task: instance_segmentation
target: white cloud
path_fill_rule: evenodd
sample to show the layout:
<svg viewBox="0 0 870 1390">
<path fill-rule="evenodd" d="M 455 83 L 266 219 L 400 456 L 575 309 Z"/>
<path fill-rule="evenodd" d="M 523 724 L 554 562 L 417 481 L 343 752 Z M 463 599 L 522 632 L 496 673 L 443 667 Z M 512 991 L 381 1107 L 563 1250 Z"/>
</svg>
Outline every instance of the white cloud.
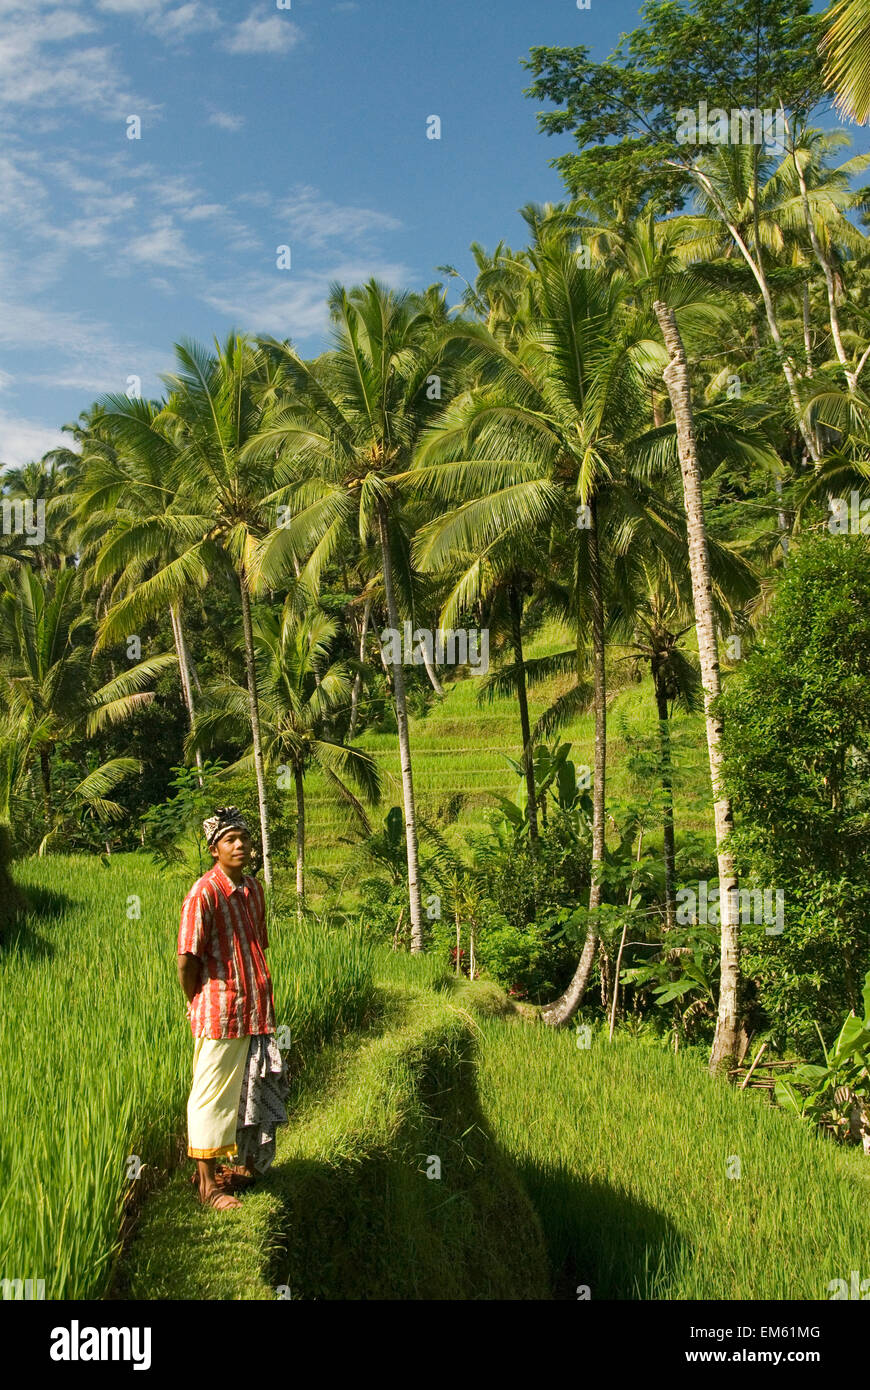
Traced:
<svg viewBox="0 0 870 1390">
<path fill-rule="evenodd" d="M 412 272 L 403 264 L 368 261 L 347 261 L 335 264 L 326 269 L 296 277 L 289 273 L 276 270 L 274 276 L 260 275 L 250 277 L 244 282 L 236 280 L 217 287 L 203 296 L 205 303 L 227 316 L 241 330 L 299 341 L 323 334 L 329 322 L 327 300 L 330 285 L 335 281 L 351 286 L 365 282 L 372 276 L 395 288 L 405 288 Z"/>
<path fill-rule="evenodd" d="M 310 247 L 323 247 L 330 241 L 366 242 L 372 233 L 399 230 L 403 223 L 388 214 L 372 209 L 340 205 L 320 197 L 315 189 L 309 186 L 301 186 L 276 207 L 277 215 L 286 226 L 290 236 L 300 238 Z"/>
<path fill-rule="evenodd" d="M 186 246 L 182 232 L 174 223 L 169 215 L 155 218 L 149 231 L 129 242 L 126 248 L 127 253 L 135 259 L 144 263 L 163 267 L 185 268 L 194 264 L 200 258 Z"/>
<path fill-rule="evenodd" d="M 42 457 L 49 450 L 61 447 L 71 447 L 73 440 L 58 429 L 0 411 L 0 466 L 17 467 Z"/>
<path fill-rule="evenodd" d="M 192 4 L 187 2 L 176 9 L 165 10 L 160 16 L 159 21 L 151 27 L 159 34 L 169 36 L 186 34 L 214 28 L 220 24 L 219 18 L 205 6 L 193 0 Z"/>
<path fill-rule="evenodd" d="M 105 118 L 118 119 L 129 113 L 153 116 L 158 108 L 143 98 L 135 96 L 127 86 L 117 66 L 114 50 L 106 46 L 70 47 L 70 42 L 95 31 L 94 21 L 69 7 L 56 7 L 42 15 L 35 14 L 32 6 L 26 10 L 16 9 L 7 20 L 0 36 L 0 106 L 38 106 L 41 116 L 49 107 L 66 111 L 76 108 L 98 114 Z"/>
<path fill-rule="evenodd" d="M 211 114 L 208 119 L 208 123 L 232 132 L 236 132 L 244 127 L 245 121 L 245 117 L 222 111 L 216 111 Z"/>
<path fill-rule="evenodd" d="M 158 37 L 173 37 L 184 33 L 218 27 L 221 23 L 220 17 L 212 9 L 197 0 L 190 0 L 174 8 L 168 5 L 166 0 L 98 0 L 98 8 L 103 12 L 114 15 L 128 15 L 142 22 Z"/>
<path fill-rule="evenodd" d="M 296 24 L 277 15 L 263 19 L 253 12 L 246 19 L 236 26 L 232 34 L 224 40 L 222 46 L 231 54 L 278 54 L 288 52 L 301 40 L 301 32 Z"/>
</svg>

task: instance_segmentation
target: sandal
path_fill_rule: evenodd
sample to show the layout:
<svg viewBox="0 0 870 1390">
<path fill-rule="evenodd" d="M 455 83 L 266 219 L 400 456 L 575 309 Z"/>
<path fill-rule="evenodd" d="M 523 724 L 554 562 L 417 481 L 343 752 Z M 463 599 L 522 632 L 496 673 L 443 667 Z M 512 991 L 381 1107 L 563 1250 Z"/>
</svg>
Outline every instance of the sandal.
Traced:
<svg viewBox="0 0 870 1390">
<path fill-rule="evenodd" d="M 215 1180 L 216 1185 L 220 1187 L 224 1186 L 224 1179 L 222 1174 L 216 1171 Z M 198 1190 L 199 1183 L 198 1174 L 194 1173 L 191 1178 L 191 1186 Z"/>
<path fill-rule="evenodd" d="M 242 1205 L 240 1201 L 228 1192 L 219 1188 L 213 1189 L 208 1198 L 204 1201 L 200 1198 L 201 1204 L 211 1206 L 218 1210 L 222 1210 L 235 1207 L 239 1209 Z"/>
</svg>

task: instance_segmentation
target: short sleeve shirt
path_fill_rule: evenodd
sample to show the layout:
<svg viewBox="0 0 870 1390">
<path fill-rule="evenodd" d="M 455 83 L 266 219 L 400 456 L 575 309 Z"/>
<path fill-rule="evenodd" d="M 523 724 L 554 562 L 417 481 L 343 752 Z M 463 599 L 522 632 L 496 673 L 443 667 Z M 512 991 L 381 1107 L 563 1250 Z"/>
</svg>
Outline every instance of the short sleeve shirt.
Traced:
<svg viewBox="0 0 870 1390">
<path fill-rule="evenodd" d="M 200 962 L 200 984 L 187 1012 L 194 1038 L 237 1038 L 249 1035 L 276 1032 L 271 978 L 264 954 L 268 944 L 265 916 L 265 896 L 261 883 L 248 874 L 236 886 L 217 864 L 194 884 L 182 905 L 177 952 L 196 956 Z"/>
</svg>

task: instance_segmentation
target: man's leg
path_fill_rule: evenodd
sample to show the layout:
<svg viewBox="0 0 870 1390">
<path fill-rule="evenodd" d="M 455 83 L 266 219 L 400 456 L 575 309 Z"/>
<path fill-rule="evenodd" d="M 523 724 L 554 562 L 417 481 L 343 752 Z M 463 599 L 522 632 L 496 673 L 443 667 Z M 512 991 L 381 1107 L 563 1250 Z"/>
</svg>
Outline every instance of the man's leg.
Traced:
<svg viewBox="0 0 870 1390">
<path fill-rule="evenodd" d="M 198 1038 L 195 1045 L 193 1082 L 188 1105 L 188 1155 L 197 1161 L 200 1197 L 204 1203 L 220 1190 L 215 1178 L 216 1161 L 225 1157 L 231 1158 L 236 1152 L 235 1134 L 239 1099 L 250 1040 L 245 1037 L 240 1039 L 212 1039 Z M 221 1205 L 235 1205 L 234 1201 Z"/>
</svg>

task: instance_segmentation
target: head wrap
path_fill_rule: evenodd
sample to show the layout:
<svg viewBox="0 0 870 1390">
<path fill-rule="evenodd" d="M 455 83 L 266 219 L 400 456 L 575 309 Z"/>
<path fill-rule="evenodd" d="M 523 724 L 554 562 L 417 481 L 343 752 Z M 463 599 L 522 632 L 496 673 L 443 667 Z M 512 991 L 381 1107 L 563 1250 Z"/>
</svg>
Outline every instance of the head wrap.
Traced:
<svg viewBox="0 0 870 1390">
<path fill-rule="evenodd" d="M 218 808 L 213 816 L 206 819 L 203 823 L 203 830 L 208 848 L 212 848 L 227 831 L 234 830 L 242 830 L 250 833 L 249 827 L 238 808 L 234 806 Z"/>
</svg>

